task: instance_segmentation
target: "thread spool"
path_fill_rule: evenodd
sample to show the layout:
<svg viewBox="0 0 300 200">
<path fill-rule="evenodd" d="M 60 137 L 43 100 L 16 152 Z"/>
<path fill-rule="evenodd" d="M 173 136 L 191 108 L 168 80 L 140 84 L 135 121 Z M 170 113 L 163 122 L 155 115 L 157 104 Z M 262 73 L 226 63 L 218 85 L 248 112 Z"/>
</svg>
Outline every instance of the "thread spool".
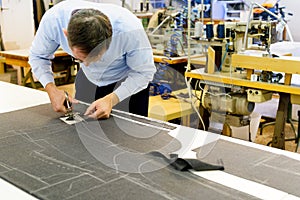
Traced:
<svg viewBox="0 0 300 200">
<path fill-rule="evenodd" d="M 142 0 L 140 3 L 140 11 L 143 12 L 144 8 L 144 4 Z"/>
<path fill-rule="evenodd" d="M 196 21 L 195 24 L 194 36 L 196 37 L 200 37 L 203 35 L 201 34 L 202 32 L 203 27 L 202 22 L 198 21 Z"/>
<path fill-rule="evenodd" d="M 226 38 L 232 37 L 231 36 L 231 29 L 230 28 L 226 28 Z"/>
<path fill-rule="evenodd" d="M 224 23 L 219 23 L 217 27 L 217 37 L 220 39 L 224 39 L 225 37 L 225 27 Z"/>
<path fill-rule="evenodd" d="M 213 23 L 209 22 L 206 24 L 206 38 L 209 40 L 213 38 L 214 36 Z"/>
<path fill-rule="evenodd" d="M 146 11 L 149 11 L 149 1 L 146 1 Z"/>
<path fill-rule="evenodd" d="M 50 0 L 49 5 L 49 9 L 53 7 L 54 3 L 53 4 L 53 0 Z"/>
</svg>

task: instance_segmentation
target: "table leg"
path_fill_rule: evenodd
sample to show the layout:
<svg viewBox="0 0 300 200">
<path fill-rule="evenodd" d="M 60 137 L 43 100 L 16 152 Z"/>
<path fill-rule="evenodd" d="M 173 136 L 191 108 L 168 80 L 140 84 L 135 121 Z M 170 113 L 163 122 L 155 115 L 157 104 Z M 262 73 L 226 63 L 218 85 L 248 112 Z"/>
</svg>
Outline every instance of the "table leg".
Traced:
<svg viewBox="0 0 300 200">
<path fill-rule="evenodd" d="M 26 83 L 28 79 L 30 79 L 32 87 L 32 88 L 36 89 L 37 88 L 32 75 L 31 69 L 29 70 L 25 76 L 24 75 L 24 68 L 21 68 L 21 69 L 22 85 L 25 86 L 26 86 Z"/>
<path fill-rule="evenodd" d="M 284 133 L 285 124 L 287 120 L 288 107 L 290 100 L 290 94 L 284 93 L 280 93 L 280 96 L 278 108 L 276 116 L 275 126 L 274 129 L 274 133 L 272 141 L 272 147 L 280 148 L 281 149 L 285 149 L 285 131 Z"/>
<path fill-rule="evenodd" d="M 182 124 L 181 125 L 185 126 L 190 127 L 190 116 L 188 113 L 188 115 L 181 117 L 182 121 Z"/>
<path fill-rule="evenodd" d="M 5 72 L 5 68 L 3 63 L 1 61 L 0 64 L 0 74 L 4 74 Z"/>
</svg>

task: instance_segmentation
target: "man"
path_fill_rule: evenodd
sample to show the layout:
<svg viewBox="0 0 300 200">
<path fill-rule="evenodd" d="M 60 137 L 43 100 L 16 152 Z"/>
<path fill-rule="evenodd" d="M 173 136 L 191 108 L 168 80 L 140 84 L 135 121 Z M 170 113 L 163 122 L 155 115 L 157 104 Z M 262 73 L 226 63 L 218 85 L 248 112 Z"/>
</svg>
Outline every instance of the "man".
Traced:
<svg viewBox="0 0 300 200">
<path fill-rule="evenodd" d="M 151 46 L 149 42 L 140 20 L 129 11 L 117 5 L 96 3 L 79 0 L 74 1 L 70 0 L 65 0 L 50 9 L 44 14 L 33 42 L 30 51 L 29 63 L 35 76 L 45 88 L 51 101 L 53 109 L 58 112 L 66 113 L 66 108 L 64 107 L 65 95 L 64 91 L 59 90 L 55 85 L 50 61 L 54 56 L 54 52 L 60 47 L 80 62 L 80 67 L 84 74 L 91 84 L 97 86 L 95 93 L 96 100 L 89 107 L 84 115 L 94 118 L 108 118 L 113 107 L 125 99 L 129 99 L 129 112 L 146 116 L 148 111 L 148 84 L 151 81 L 156 70 L 153 59 Z M 85 84 L 76 79 L 76 89 L 81 88 L 85 91 Z M 79 103 L 74 99 L 70 98 L 73 103 Z M 80 96 L 78 100 L 82 100 Z"/>
</svg>

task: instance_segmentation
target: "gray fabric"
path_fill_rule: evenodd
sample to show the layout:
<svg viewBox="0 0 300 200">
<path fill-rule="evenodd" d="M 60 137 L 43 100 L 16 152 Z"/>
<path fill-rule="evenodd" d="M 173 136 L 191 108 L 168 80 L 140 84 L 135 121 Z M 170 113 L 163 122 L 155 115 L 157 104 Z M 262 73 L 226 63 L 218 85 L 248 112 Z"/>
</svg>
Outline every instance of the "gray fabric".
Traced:
<svg viewBox="0 0 300 200">
<path fill-rule="evenodd" d="M 222 159 L 225 166 L 225 171 L 231 174 L 265 185 L 284 191 L 288 193 L 296 196 L 300 196 L 299 184 L 300 182 L 300 162 L 283 155 L 276 154 L 269 152 L 261 150 L 222 140 L 219 140 L 215 146 L 205 158 L 201 158 L 202 161 L 209 162 L 215 161 L 217 159 Z M 193 150 L 199 153 L 197 154 L 199 155 L 201 151 L 205 151 L 205 145 L 204 147 Z"/>
<path fill-rule="evenodd" d="M 187 172 L 180 172 L 168 166 L 151 172 L 131 173 L 119 171 L 102 163 L 93 156 L 84 145 L 78 129 L 82 126 L 92 131 L 93 127 L 84 125 L 85 123 L 92 124 L 96 122 L 87 120 L 78 126 L 68 125 L 59 120 L 60 115 L 53 112 L 50 104 L 39 106 L 0 115 L 0 176 L 20 188 L 41 199 L 257 199 L 251 196 L 218 184 L 211 182 Z M 121 147 L 131 152 L 146 152 L 169 145 L 168 151 L 180 148 L 179 142 L 166 135 L 167 131 L 158 131 L 156 135 L 147 139 L 138 139 L 128 136 L 114 124 L 114 116 L 107 120 L 96 121 L 105 131 L 107 137 L 114 143 L 114 147 Z M 140 125 L 134 125 L 127 121 L 129 130 L 132 126 L 132 133 L 151 133 L 156 128 Z M 107 144 L 100 136 L 91 134 L 95 140 Z M 152 166 L 162 164 L 153 158 Z M 217 161 L 212 158 L 211 163 Z M 83 108 L 78 108 L 79 112 Z"/>
</svg>

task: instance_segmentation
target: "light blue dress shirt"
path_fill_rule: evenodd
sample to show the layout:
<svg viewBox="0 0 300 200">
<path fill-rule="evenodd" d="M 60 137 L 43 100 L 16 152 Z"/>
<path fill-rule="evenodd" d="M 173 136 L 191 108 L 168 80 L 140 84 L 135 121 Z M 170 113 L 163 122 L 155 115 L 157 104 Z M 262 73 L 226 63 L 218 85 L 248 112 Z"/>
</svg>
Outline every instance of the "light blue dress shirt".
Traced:
<svg viewBox="0 0 300 200">
<path fill-rule="evenodd" d="M 111 44 L 108 49 L 98 61 L 92 63 L 87 66 L 81 63 L 81 68 L 89 80 L 97 86 L 103 86 L 125 79 L 119 87 L 114 91 L 121 101 L 135 93 L 147 87 L 149 81 L 151 81 L 156 70 L 153 59 L 152 49 L 147 36 L 140 20 L 128 10 L 119 6 L 111 4 L 96 3 L 78 0 L 66 0 L 54 6 L 45 13 L 41 21 L 30 50 L 29 63 L 32 67 L 32 71 L 35 76 L 41 83 L 44 87 L 49 83 L 54 81 L 50 59 L 54 59 L 54 53 L 60 46 L 66 53 L 73 55 L 68 45 L 67 39 L 62 30 L 67 28 L 72 11 L 76 9 L 89 8 L 98 9 L 102 12 L 109 18 L 112 25 L 113 33 Z"/>
</svg>

